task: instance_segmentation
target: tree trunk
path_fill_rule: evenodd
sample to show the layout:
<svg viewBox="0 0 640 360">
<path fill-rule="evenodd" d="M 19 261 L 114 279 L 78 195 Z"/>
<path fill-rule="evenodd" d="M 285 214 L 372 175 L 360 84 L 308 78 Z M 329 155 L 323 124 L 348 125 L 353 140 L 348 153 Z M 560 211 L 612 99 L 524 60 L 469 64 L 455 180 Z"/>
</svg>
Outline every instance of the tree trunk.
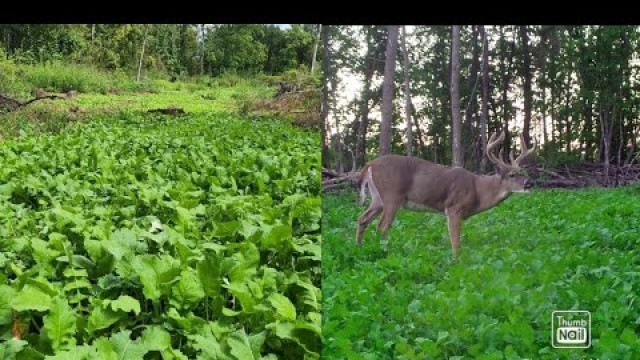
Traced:
<svg viewBox="0 0 640 360">
<path fill-rule="evenodd" d="M 459 167 L 463 167 L 463 160 L 461 142 L 461 125 L 460 102 L 459 88 L 460 66 L 460 26 L 453 25 L 452 30 L 451 65 L 451 83 L 450 87 L 451 91 L 452 131 L 452 140 L 453 166 Z"/>
<path fill-rule="evenodd" d="M 529 42 L 527 30 L 527 26 L 523 24 L 520 28 L 520 33 L 522 42 L 523 58 L 524 95 L 524 119 L 522 132 L 526 145 L 530 144 L 530 131 L 532 111 L 532 101 L 531 68 L 531 55 L 529 49 Z"/>
<path fill-rule="evenodd" d="M 463 153 L 463 158 L 470 157 L 473 161 L 474 168 L 477 168 L 480 160 L 482 156 L 479 152 L 480 143 L 476 140 L 478 137 L 478 124 L 475 124 L 474 119 L 477 119 L 477 87 L 480 78 L 479 74 L 480 64 L 480 49 L 478 43 L 478 38 L 479 32 L 477 26 L 472 25 L 472 58 L 471 67 L 467 83 L 469 96 L 469 100 L 465 109 L 465 116 L 463 125 L 462 144 L 469 144 L 471 151 L 467 151 Z M 465 156 L 466 152 L 469 152 L 469 156 Z"/>
<path fill-rule="evenodd" d="M 200 26 L 201 32 L 201 40 L 200 63 L 200 75 L 203 76 L 204 74 L 204 67 L 205 47 L 205 24 L 201 24 Z"/>
<path fill-rule="evenodd" d="M 405 26 L 402 26 L 402 38 L 401 47 L 403 55 L 404 84 L 405 106 L 405 110 L 406 142 L 406 148 L 407 156 L 411 157 L 413 154 L 413 137 L 411 115 L 412 104 L 411 102 L 409 70 L 410 65 L 408 52 L 406 44 L 406 30 Z"/>
<path fill-rule="evenodd" d="M 361 118 L 356 138 L 356 162 L 362 167 L 367 161 L 367 153 L 366 140 L 369 122 L 369 101 L 372 97 L 371 86 L 372 79 L 375 71 L 375 64 L 372 58 L 374 54 L 369 39 L 367 39 L 367 50 L 364 61 L 364 65 L 365 69 L 364 76 L 363 98 L 361 104 L 361 109 L 360 114 Z"/>
<path fill-rule="evenodd" d="M 189 55 L 187 47 L 187 35 L 190 24 L 180 24 L 180 62 L 187 71 L 187 73 L 191 73 L 190 69 L 190 65 L 188 61 L 189 59 Z"/>
<path fill-rule="evenodd" d="M 624 123 L 624 119 L 621 112 L 620 116 L 619 117 L 619 132 L 618 147 L 616 160 L 616 164 L 618 168 L 622 165 L 622 151 L 624 143 L 624 131 L 623 127 Z"/>
<path fill-rule="evenodd" d="M 338 159 L 337 169 L 339 173 L 344 173 L 344 150 L 343 145 L 342 134 L 340 128 L 340 117 L 335 115 L 335 140 L 337 144 L 337 154 L 338 152 L 337 161 Z M 335 69 L 331 69 L 330 73 L 331 75 L 330 79 L 331 87 L 331 100 L 333 109 L 337 109 L 337 95 L 338 91 L 337 86 L 337 75 Z"/>
<path fill-rule="evenodd" d="M 502 96 L 503 106 L 503 117 L 504 125 L 503 130 L 505 133 L 504 147 L 503 147 L 505 155 L 510 152 L 511 146 L 511 136 L 509 130 L 509 125 L 510 115 L 508 110 L 509 106 L 508 97 L 509 86 L 511 78 L 512 70 L 513 59 L 515 50 L 515 44 L 516 43 L 512 42 L 510 51 L 505 64 L 506 68 L 506 73 L 503 79 L 503 92 Z"/>
<path fill-rule="evenodd" d="M 565 127 L 566 131 L 565 135 L 566 147 L 566 152 L 569 153 L 571 152 L 571 140 L 572 136 L 571 132 L 572 132 L 570 116 L 571 96 L 571 71 L 569 71 L 567 75 L 567 80 L 565 90 Z"/>
<path fill-rule="evenodd" d="M 138 82 L 140 81 L 143 62 L 144 56 L 147 40 L 149 29 L 149 25 L 146 25 L 141 50 L 138 67 L 136 81 Z"/>
<path fill-rule="evenodd" d="M 550 88 L 550 107 L 551 129 L 551 142 L 555 144 L 556 117 L 555 104 L 556 100 L 555 91 L 553 85 Z"/>
<path fill-rule="evenodd" d="M 387 25 L 388 33 L 388 37 L 384 72 L 383 89 L 382 117 L 380 127 L 380 156 L 386 155 L 391 153 L 391 136 L 392 124 L 393 106 L 394 84 L 395 64 L 397 52 L 398 35 L 399 25 Z"/>
<path fill-rule="evenodd" d="M 592 105 L 590 101 L 585 100 L 585 118 L 584 122 L 585 126 L 584 125 L 585 148 L 585 159 L 588 161 L 592 160 L 592 151 L 593 143 L 592 139 L 593 127 L 593 112 Z"/>
<path fill-rule="evenodd" d="M 480 26 L 480 32 L 483 44 L 482 65 L 482 113 L 480 119 L 480 130 L 481 154 L 480 171 L 484 173 L 486 169 L 487 127 L 488 120 L 489 84 L 489 60 L 488 41 L 485 28 L 484 26 Z"/>
<path fill-rule="evenodd" d="M 416 129 L 417 140 L 420 147 L 420 157 L 424 157 L 427 155 L 427 151 L 426 146 L 424 142 L 422 133 L 418 119 L 414 116 L 414 122 Z"/>
<path fill-rule="evenodd" d="M 601 137 L 601 160 L 604 165 L 605 169 L 606 183 L 609 184 L 610 160 L 611 134 L 611 122 L 609 118 L 608 109 L 604 108 L 604 112 L 601 104 L 600 106 L 600 115 Z M 615 110 L 612 117 L 612 119 L 615 115 Z M 600 99 L 601 103 L 602 104 L 602 99 Z"/>
<path fill-rule="evenodd" d="M 311 73 L 313 73 L 315 68 L 317 51 L 319 42 L 320 42 L 320 34 L 322 30 L 322 24 L 318 24 L 318 28 L 316 40 L 314 44 L 312 55 L 311 70 L 310 68 Z"/>
<path fill-rule="evenodd" d="M 544 144 L 547 144 L 548 139 L 547 132 L 547 121 L 546 116 L 547 118 L 546 93 L 546 87 L 542 85 L 542 99 L 541 103 L 542 121 L 543 140 Z"/>
<path fill-rule="evenodd" d="M 321 31 L 321 35 L 323 47 L 323 75 L 322 98 L 322 108 L 321 115 L 323 124 L 321 133 L 322 143 L 322 162 L 323 166 L 328 167 L 329 153 L 327 131 L 328 126 L 329 100 L 328 87 L 330 76 L 330 69 L 329 64 L 331 60 L 329 48 L 329 26 L 324 26 Z"/>
<path fill-rule="evenodd" d="M 331 102 L 330 107 L 334 109 L 335 129 L 335 134 L 332 140 L 335 141 L 337 152 L 337 169 L 339 173 L 344 173 L 344 152 L 342 136 L 340 125 L 341 117 L 335 113 L 335 109 L 337 109 L 338 83 L 336 66 L 332 66 L 330 62 L 328 65 L 329 82 L 331 86 Z M 326 59 L 331 59 L 333 56 L 331 48 L 327 48 L 326 53 Z"/>
</svg>

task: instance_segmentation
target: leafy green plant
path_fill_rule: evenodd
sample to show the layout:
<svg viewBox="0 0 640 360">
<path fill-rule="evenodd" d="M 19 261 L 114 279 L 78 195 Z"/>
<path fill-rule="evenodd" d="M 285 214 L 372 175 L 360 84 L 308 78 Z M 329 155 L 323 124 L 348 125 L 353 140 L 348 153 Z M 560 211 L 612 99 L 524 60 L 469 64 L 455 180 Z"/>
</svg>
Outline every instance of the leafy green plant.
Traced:
<svg viewBox="0 0 640 360">
<path fill-rule="evenodd" d="M 465 221 L 461 258 L 453 263 L 444 218 L 435 214 L 400 211 L 389 236 L 389 252 L 386 256 L 379 246 L 379 235 L 372 229 L 368 230 L 362 248 L 355 244 L 355 222 L 362 209 L 356 205 L 356 194 L 347 191 L 324 196 L 323 307 L 323 357 L 334 359 L 573 359 L 591 358 L 612 359 L 634 359 L 640 356 L 640 309 L 637 305 L 637 290 L 640 285 L 640 209 L 637 186 L 616 189 L 538 190 L 524 196 L 514 195 L 500 206 Z M 550 335 L 552 310 L 591 310 L 593 346 L 588 349 L 567 350 L 552 348 Z"/>
<path fill-rule="evenodd" d="M 298 129 L 279 120 L 257 121 L 222 112 L 202 112 L 177 118 L 127 111 L 95 116 L 91 122 L 72 125 L 59 135 L 28 136 L 0 143 L 0 339 L 0 359 L 188 359 L 232 359 L 319 358 L 320 349 L 320 192 L 318 134 Z M 11 331 L 21 329 L 14 339 Z"/>
</svg>

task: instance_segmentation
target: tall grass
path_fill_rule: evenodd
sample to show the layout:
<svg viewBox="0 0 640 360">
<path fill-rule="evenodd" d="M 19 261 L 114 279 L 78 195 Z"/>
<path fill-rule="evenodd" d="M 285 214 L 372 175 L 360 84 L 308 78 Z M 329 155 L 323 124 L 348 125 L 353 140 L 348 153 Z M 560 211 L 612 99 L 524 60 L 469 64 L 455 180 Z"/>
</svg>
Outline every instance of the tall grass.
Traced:
<svg viewBox="0 0 640 360">
<path fill-rule="evenodd" d="M 37 64 L 33 65 L 17 64 L 8 60 L 0 60 L 0 92 L 20 97 L 27 97 L 36 87 L 52 92 L 65 92 L 73 90 L 83 93 L 105 93 L 118 91 L 133 92 L 158 92 L 161 86 L 160 82 L 148 79 L 137 82 L 133 76 L 122 72 L 106 72 L 87 65 L 62 63 L 58 62 Z"/>
</svg>

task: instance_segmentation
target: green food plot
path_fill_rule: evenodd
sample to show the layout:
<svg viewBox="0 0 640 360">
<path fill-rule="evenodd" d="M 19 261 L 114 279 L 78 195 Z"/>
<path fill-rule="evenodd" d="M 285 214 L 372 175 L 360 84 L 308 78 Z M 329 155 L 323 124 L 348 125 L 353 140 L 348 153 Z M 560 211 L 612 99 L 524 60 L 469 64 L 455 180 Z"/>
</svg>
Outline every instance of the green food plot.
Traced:
<svg viewBox="0 0 640 360">
<path fill-rule="evenodd" d="M 320 179 L 319 136 L 275 119 L 248 119 L 223 112 L 208 112 L 185 109 L 195 113 L 177 118 L 130 111 L 96 115 L 90 122 L 69 125 L 61 135 L 32 135 L 0 143 L 0 358 L 5 359 L 317 359 L 320 352 Z M 100 94 L 77 101 L 98 101 Z"/>
<path fill-rule="evenodd" d="M 640 359 L 640 309 L 638 295 L 640 285 L 640 187 L 631 187 L 613 189 L 557 190 L 538 190 L 526 195 L 514 195 L 501 205 L 466 221 L 463 227 L 460 259 L 453 263 L 445 218 L 436 214 L 400 211 L 389 233 L 389 254 L 383 255 L 374 225 L 368 228 L 362 248 L 355 244 L 356 218 L 363 209 L 357 206 L 355 192 L 333 193 L 324 197 L 323 236 L 323 357 L 330 359 L 501 359 Z M 592 346 L 587 349 L 554 349 L 551 344 L 551 317 L 553 310 L 589 310 L 592 315 Z"/>
</svg>

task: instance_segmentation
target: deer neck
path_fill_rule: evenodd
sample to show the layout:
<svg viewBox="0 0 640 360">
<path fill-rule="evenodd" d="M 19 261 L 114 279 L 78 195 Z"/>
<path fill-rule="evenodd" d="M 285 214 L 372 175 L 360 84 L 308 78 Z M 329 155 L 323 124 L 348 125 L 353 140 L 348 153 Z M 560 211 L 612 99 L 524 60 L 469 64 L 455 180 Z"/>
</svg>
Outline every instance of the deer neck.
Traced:
<svg viewBox="0 0 640 360">
<path fill-rule="evenodd" d="M 479 176 L 476 187 L 478 199 L 478 208 L 476 213 L 484 211 L 497 205 L 508 197 L 511 193 L 502 183 L 500 177 L 496 176 Z"/>
</svg>

